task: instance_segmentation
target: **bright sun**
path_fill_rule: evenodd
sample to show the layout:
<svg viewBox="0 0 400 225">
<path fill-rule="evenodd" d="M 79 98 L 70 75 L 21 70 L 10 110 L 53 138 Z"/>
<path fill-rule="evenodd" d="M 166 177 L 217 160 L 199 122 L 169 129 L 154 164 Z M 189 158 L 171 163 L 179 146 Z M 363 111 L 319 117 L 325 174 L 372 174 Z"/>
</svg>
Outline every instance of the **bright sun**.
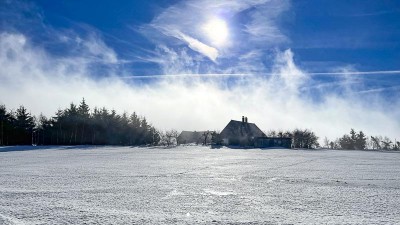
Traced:
<svg viewBox="0 0 400 225">
<path fill-rule="evenodd" d="M 225 43 L 228 37 L 228 30 L 226 22 L 220 19 L 213 19 L 204 25 L 203 29 L 213 44 L 221 46 L 219 45 L 221 45 Z"/>
</svg>

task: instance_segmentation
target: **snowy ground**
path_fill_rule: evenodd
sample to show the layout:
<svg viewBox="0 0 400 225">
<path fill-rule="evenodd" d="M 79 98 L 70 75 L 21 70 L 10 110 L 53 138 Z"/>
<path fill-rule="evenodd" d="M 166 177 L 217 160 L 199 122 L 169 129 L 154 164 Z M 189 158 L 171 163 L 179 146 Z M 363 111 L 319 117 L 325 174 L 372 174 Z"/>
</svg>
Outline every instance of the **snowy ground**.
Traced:
<svg viewBox="0 0 400 225">
<path fill-rule="evenodd" d="M 272 149 L 266 150 L 211 149 L 200 147 L 181 147 L 173 149 L 156 149 L 121 147 L 87 147 L 83 148 L 53 147 L 46 149 L 35 150 L 31 147 L 0 148 L 0 224 L 198 224 L 378 224 L 400 224 L 400 154 L 396 153 L 349 151 L 316 151 Z"/>
</svg>

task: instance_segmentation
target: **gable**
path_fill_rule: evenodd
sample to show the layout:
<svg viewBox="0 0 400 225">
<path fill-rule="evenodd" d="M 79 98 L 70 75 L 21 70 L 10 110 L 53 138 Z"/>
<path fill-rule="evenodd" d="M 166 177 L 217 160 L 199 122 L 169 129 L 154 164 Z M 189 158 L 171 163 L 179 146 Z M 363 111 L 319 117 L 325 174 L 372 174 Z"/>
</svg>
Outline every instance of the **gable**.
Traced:
<svg viewBox="0 0 400 225">
<path fill-rule="evenodd" d="M 223 138 L 228 138 L 247 137 L 262 137 L 267 136 L 253 123 L 243 122 L 239 121 L 231 120 L 227 125 L 222 131 L 219 135 Z"/>
</svg>

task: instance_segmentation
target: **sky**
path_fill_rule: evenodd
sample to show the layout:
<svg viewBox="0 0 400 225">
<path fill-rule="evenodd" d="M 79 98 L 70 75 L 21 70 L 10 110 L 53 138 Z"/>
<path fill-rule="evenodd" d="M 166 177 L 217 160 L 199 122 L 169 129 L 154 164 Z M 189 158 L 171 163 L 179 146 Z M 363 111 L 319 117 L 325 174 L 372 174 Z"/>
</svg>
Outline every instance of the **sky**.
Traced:
<svg viewBox="0 0 400 225">
<path fill-rule="evenodd" d="M 4 104 L 10 109 L 16 109 L 20 104 L 30 109 L 32 114 L 51 116 L 59 109 L 65 108 L 72 102 L 79 103 L 83 97 L 92 108 L 105 106 L 118 112 L 135 112 L 146 117 L 153 125 L 161 129 L 194 130 L 222 130 L 231 119 L 240 120 L 243 114 L 265 131 L 305 128 L 315 131 L 320 137 L 337 138 L 352 129 L 362 130 L 369 135 L 385 135 L 400 140 L 400 2 L 385 0 L 380 1 L 366 0 L 337 1 L 321 0 L 237 0 L 205 0 L 91 1 L 63 0 L 57 1 L 40 0 L 34 1 L 0 0 L 0 104 Z"/>
</svg>

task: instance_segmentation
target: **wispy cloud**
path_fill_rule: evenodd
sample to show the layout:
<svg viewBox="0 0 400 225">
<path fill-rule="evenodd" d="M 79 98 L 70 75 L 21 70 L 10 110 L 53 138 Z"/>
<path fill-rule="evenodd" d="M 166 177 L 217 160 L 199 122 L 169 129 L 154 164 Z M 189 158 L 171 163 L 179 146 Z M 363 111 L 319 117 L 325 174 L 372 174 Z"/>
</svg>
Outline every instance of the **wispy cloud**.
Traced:
<svg viewBox="0 0 400 225">
<path fill-rule="evenodd" d="M 258 44 L 262 44 L 263 47 L 267 47 L 289 41 L 288 39 L 277 26 L 276 23 L 277 18 L 285 11 L 289 9 L 290 7 L 289 1 L 271 1 L 267 4 L 263 4 L 257 7 L 257 10 L 252 10 L 250 13 L 250 17 L 251 19 L 249 23 L 245 24 L 245 32 L 249 33 L 249 38 Z"/>
<path fill-rule="evenodd" d="M 182 33 L 178 32 L 178 33 L 182 40 L 186 41 L 188 43 L 188 47 L 198 52 L 203 54 L 213 61 L 215 61 L 218 56 L 218 50 L 205 44 L 194 38 L 188 36 Z"/>
<path fill-rule="evenodd" d="M 103 62 L 101 63 L 113 64 L 117 63 L 118 59 L 116 54 L 113 49 L 111 49 L 107 46 L 105 44 L 101 39 L 92 35 L 93 36 L 90 36 L 88 40 L 82 41 L 79 38 L 79 43 L 82 43 L 82 45 L 90 55 L 97 58 Z"/>
<path fill-rule="evenodd" d="M 24 104 L 35 114 L 42 112 L 50 116 L 60 107 L 65 107 L 72 101 L 78 102 L 84 96 L 90 105 L 107 106 L 121 112 L 125 110 L 137 112 L 146 116 L 155 126 L 164 129 L 170 128 L 196 130 L 209 129 L 221 130 L 228 121 L 246 115 L 263 129 L 276 129 L 309 128 L 324 136 L 335 137 L 346 132 L 351 128 L 361 129 L 369 134 L 380 134 L 392 136 L 400 131 L 400 125 L 397 119 L 400 115 L 399 110 L 393 110 L 398 103 L 387 103 L 375 93 L 366 93 L 362 96 L 347 94 L 341 95 L 320 89 L 318 94 L 322 96 L 322 101 L 315 102 L 302 90 L 312 79 L 310 75 L 298 68 L 293 60 L 293 54 L 291 50 L 280 52 L 276 55 L 274 70 L 271 76 L 248 76 L 244 74 L 232 74 L 220 79 L 203 79 L 203 76 L 193 75 L 192 79 L 180 79 L 184 76 L 180 71 L 168 79 L 158 79 L 153 82 L 127 82 L 117 74 L 110 72 L 109 77 L 95 78 L 89 64 L 80 57 L 65 58 L 61 60 L 52 56 L 42 48 L 33 45 L 25 35 L 14 33 L 2 33 L 0 40 L 0 66 L 4 69 L 0 70 L 0 102 L 14 109 L 20 104 Z M 239 76 L 232 80 L 231 76 Z M 211 76 L 221 76 L 217 74 Z"/>
<path fill-rule="evenodd" d="M 135 75 L 120 76 L 121 78 L 130 79 L 141 79 L 150 78 L 167 79 L 173 77 L 191 78 L 196 77 L 236 77 L 247 76 L 258 77 L 262 76 L 266 77 L 275 75 L 277 73 L 196 73 L 180 73 L 176 74 L 163 74 Z M 364 71 L 342 72 L 307 72 L 306 74 L 310 76 L 338 76 L 340 77 L 346 75 L 388 75 L 386 74 L 393 75 L 400 75 L 400 71 L 396 70 L 391 71 Z M 326 82 L 325 86 L 329 86 L 331 84 Z"/>
<path fill-rule="evenodd" d="M 254 50 L 254 46 L 261 43 L 265 46 L 271 46 L 286 41 L 287 37 L 280 31 L 276 24 L 276 19 L 281 13 L 289 8 L 289 1 L 264 0 L 244 1 L 231 1 L 225 0 L 216 2 L 209 0 L 191 0 L 181 2 L 166 9 L 149 24 L 142 27 L 142 32 L 145 34 L 157 44 L 164 44 L 172 41 L 167 37 L 174 37 L 182 42 L 176 42 L 176 46 L 170 45 L 170 47 L 183 46 L 185 45 L 194 51 L 199 53 L 207 57 L 212 61 L 216 62 L 218 58 L 233 58 L 238 56 L 232 52 L 246 54 Z M 218 18 L 226 21 L 231 32 L 236 31 L 229 38 L 223 46 L 215 46 L 209 38 L 202 28 L 211 18 Z M 243 22 L 238 24 L 236 17 L 244 17 Z M 243 39 L 248 41 L 244 46 L 242 43 Z M 160 34 L 165 35 L 165 38 L 160 38 Z"/>
</svg>

